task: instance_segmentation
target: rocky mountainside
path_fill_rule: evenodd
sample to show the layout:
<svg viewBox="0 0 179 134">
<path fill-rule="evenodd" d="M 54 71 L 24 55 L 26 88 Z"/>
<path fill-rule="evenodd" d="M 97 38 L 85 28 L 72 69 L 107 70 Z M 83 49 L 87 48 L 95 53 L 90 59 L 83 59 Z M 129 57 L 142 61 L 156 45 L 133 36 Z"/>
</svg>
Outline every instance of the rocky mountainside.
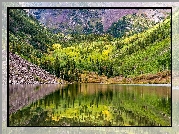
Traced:
<svg viewBox="0 0 179 134">
<path fill-rule="evenodd" d="M 49 74 L 50 73 L 46 71 L 38 67 L 38 66 L 31 63 L 23 59 L 19 56 L 10 52 L 9 53 L 9 84 L 52 84 L 59 83 L 63 84 L 67 83 L 63 80 L 58 78 L 53 75 Z"/>
<path fill-rule="evenodd" d="M 118 20 L 127 15 L 131 15 L 136 14 L 140 20 L 141 17 L 144 17 L 146 19 L 147 23 L 151 22 L 152 23 L 153 22 L 154 24 L 162 21 L 166 18 L 168 13 L 171 12 L 170 9 L 94 9 L 44 9 L 31 9 L 27 10 L 27 12 L 33 15 L 40 23 L 56 32 L 61 32 L 66 34 L 77 33 L 83 34 L 98 33 L 102 33 L 107 31 L 112 25 L 112 24 L 117 22 Z"/>
</svg>

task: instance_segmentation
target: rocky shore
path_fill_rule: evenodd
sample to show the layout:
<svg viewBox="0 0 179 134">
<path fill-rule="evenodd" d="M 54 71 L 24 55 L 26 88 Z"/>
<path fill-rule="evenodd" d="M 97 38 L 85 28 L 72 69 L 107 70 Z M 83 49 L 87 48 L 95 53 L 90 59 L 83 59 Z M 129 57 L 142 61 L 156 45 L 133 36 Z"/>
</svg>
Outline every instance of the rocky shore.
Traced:
<svg viewBox="0 0 179 134">
<path fill-rule="evenodd" d="M 113 84 L 170 84 L 171 82 L 171 71 L 162 71 L 164 72 L 159 72 L 156 74 L 143 74 L 138 76 L 130 77 L 117 76 L 109 78 L 106 77 L 108 76 L 103 75 L 99 76 L 97 73 L 91 72 L 86 72 L 83 74 L 81 74 L 81 83 L 96 83 Z"/>
<path fill-rule="evenodd" d="M 31 63 L 26 60 L 23 59 L 19 56 L 10 52 L 9 53 L 9 84 L 66 84 L 67 82 L 63 80 L 58 78 L 54 75 L 51 75 L 50 73 Z"/>
</svg>

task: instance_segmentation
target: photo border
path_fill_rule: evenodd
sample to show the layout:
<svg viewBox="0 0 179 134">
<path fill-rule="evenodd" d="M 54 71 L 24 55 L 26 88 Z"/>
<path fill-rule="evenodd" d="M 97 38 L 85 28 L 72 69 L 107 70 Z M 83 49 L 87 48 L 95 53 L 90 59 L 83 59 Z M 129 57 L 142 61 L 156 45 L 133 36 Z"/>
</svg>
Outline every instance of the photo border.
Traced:
<svg viewBox="0 0 179 134">
<path fill-rule="evenodd" d="M 12 9 L 171 9 L 171 40 L 171 126 L 69 126 L 72 127 L 172 127 L 172 96 L 172 7 L 7 7 L 7 127 L 70 127 L 68 126 L 10 126 L 9 123 L 9 44 L 9 31 L 8 33 L 9 25 L 9 10 Z"/>
</svg>

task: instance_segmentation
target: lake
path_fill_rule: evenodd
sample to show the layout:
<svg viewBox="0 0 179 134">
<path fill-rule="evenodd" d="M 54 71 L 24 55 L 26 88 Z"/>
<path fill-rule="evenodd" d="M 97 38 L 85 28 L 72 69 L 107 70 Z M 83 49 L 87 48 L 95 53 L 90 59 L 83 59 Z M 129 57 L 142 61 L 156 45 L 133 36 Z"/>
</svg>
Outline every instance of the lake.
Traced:
<svg viewBox="0 0 179 134">
<path fill-rule="evenodd" d="M 171 126 L 171 85 L 137 85 L 103 84 L 85 83 L 83 84 L 76 84 L 62 85 L 58 84 L 26 85 L 9 85 L 9 126 Z"/>
</svg>

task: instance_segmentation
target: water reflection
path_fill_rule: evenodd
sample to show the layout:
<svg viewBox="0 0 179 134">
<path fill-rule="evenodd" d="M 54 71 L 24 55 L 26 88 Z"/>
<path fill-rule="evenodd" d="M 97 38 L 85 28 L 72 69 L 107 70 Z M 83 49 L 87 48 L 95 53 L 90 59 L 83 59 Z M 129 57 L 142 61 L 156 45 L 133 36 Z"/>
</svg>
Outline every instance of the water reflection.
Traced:
<svg viewBox="0 0 179 134">
<path fill-rule="evenodd" d="M 170 87 L 154 86 L 120 85 L 91 84 L 73 84 L 62 87 L 63 86 L 57 87 L 52 88 L 51 86 L 38 88 L 38 87 L 31 88 L 32 93 L 39 91 L 39 95 L 42 92 L 49 91 L 50 94 L 46 95 L 41 95 L 42 99 L 37 99 L 37 101 L 26 107 L 10 115 L 10 125 L 33 126 L 99 126 L 163 126 L 171 126 L 171 91 Z M 25 98 L 26 94 L 31 93 L 29 89 L 28 91 L 20 94 L 21 98 Z M 11 93 L 10 101 L 13 101 L 11 96 L 16 96 L 14 91 L 10 91 Z M 27 87 L 19 89 L 25 91 Z M 18 90 L 16 87 L 10 90 Z"/>
<path fill-rule="evenodd" d="M 36 84 L 30 85 L 32 84 L 26 85 L 22 85 L 18 84 L 16 85 L 9 85 L 9 112 L 10 114 L 17 111 L 18 110 L 24 106 L 26 106 L 31 103 L 36 101 L 53 92 L 57 90 L 61 89 L 67 85 L 53 84 L 41 84 L 41 85 Z"/>
</svg>

